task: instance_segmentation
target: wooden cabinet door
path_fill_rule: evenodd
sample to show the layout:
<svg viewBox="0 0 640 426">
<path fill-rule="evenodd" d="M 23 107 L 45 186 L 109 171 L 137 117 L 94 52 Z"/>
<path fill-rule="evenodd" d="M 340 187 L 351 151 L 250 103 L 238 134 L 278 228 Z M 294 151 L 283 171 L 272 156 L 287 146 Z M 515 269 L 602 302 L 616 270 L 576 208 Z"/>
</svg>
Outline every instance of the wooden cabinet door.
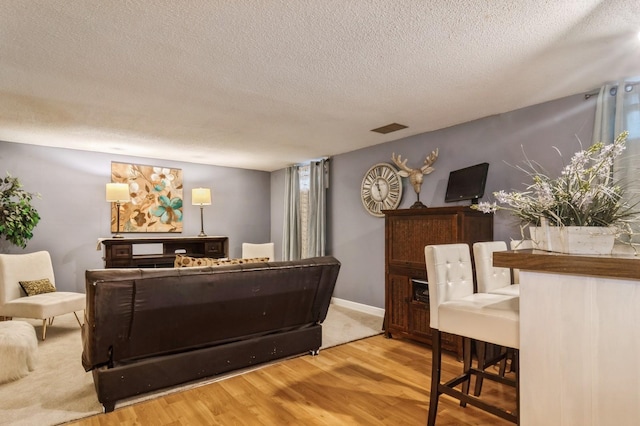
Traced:
<svg viewBox="0 0 640 426">
<path fill-rule="evenodd" d="M 410 333 L 428 340 L 430 343 L 431 339 L 430 314 L 429 305 L 418 301 L 412 301 L 410 307 Z"/>
<path fill-rule="evenodd" d="M 408 311 L 411 298 L 411 283 L 407 276 L 388 274 L 387 288 L 386 311 L 386 328 L 387 334 L 394 332 L 401 332 L 405 333 L 409 330 L 408 323 L 409 314 Z"/>
</svg>

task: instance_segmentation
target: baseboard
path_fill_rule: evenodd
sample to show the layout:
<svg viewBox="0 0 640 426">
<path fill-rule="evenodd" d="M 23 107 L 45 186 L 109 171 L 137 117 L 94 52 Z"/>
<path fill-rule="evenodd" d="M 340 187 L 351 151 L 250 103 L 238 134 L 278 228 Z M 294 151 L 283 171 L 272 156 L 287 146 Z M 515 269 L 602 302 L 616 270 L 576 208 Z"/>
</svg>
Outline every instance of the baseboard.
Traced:
<svg viewBox="0 0 640 426">
<path fill-rule="evenodd" d="M 332 297 L 331 302 L 333 304 L 351 309 L 373 315 L 380 317 L 384 317 L 385 310 L 381 308 L 376 307 L 342 299 Z"/>
</svg>

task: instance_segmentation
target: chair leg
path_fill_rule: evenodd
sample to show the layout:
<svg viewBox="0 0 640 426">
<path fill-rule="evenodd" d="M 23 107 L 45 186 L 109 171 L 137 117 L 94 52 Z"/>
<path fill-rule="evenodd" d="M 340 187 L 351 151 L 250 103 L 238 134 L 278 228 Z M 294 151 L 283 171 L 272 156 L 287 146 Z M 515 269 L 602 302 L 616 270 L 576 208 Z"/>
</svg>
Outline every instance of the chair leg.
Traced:
<svg viewBox="0 0 640 426">
<path fill-rule="evenodd" d="M 47 319 L 43 319 L 43 323 L 42 338 L 43 342 L 45 340 L 46 336 Z"/>
<path fill-rule="evenodd" d="M 76 312 L 74 310 L 74 315 L 80 327 L 82 328 L 82 325 Z"/>
<path fill-rule="evenodd" d="M 463 374 L 467 375 L 467 379 L 462 383 L 462 392 L 468 395 L 470 386 L 471 379 L 471 375 L 469 372 L 472 366 L 471 339 L 467 337 L 463 337 Z M 466 402 L 460 400 L 460 407 L 466 407 Z"/>
<path fill-rule="evenodd" d="M 510 355 L 510 350 L 506 348 L 502 348 L 500 353 L 504 356 L 500 362 L 499 373 L 500 376 L 503 377 L 505 376 L 506 372 L 507 361 Z"/>
<path fill-rule="evenodd" d="M 478 351 L 477 349 L 478 363 L 478 370 L 484 370 L 494 365 L 499 361 L 499 371 L 498 375 L 504 379 L 506 373 L 507 359 L 513 354 L 513 349 L 510 348 L 500 347 L 500 351 L 498 356 L 493 356 L 495 355 L 489 352 L 489 345 L 484 342 L 477 342 Z M 474 391 L 474 396 L 480 396 L 483 380 L 483 376 L 477 375 Z M 513 371 L 513 366 L 510 370 Z"/>
<path fill-rule="evenodd" d="M 441 375 L 441 335 L 439 330 L 435 329 L 431 329 L 432 343 L 432 370 L 431 387 L 429 407 L 427 426 L 435 426 L 436 417 L 438 406 L 438 401 L 440 394 L 439 388 Z"/>
<path fill-rule="evenodd" d="M 486 344 L 485 342 L 476 341 L 477 355 L 477 365 L 479 370 L 484 370 L 485 366 Z M 480 396 L 481 391 L 483 382 L 483 376 L 477 376 L 475 381 L 474 396 Z"/>
</svg>

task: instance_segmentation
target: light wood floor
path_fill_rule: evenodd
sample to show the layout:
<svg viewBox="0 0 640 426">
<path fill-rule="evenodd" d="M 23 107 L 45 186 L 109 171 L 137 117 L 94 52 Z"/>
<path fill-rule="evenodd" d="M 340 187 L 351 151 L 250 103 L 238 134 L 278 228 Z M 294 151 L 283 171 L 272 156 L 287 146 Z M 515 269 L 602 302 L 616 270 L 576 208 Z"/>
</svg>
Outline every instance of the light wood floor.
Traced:
<svg viewBox="0 0 640 426">
<path fill-rule="evenodd" d="M 203 386 L 116 409 L 112 413 L 98 415 L 67 424 L 79 426 L 130 425 L 358 425 L 426 425 L 429 396 L 431 353 L 429 347 L 401 339 L 388 339 L 380 335 L 321 351 L 319 356 L 306 355 L 272 364 L 260 369 Z M 442 395 L 438 412 L 437 426 L 454 425 L 511 425 L 511 423 L 470 406 L 463 408 L 454 400 Z M 481 397 L 500 402 L 507 409 L 515 409 L 515 392 L 513 388 L 485 381 Z M 447 354 L 443 361 L 444 379 L 460 374 L 461 364 L 452 356 Z"/>
</svg>

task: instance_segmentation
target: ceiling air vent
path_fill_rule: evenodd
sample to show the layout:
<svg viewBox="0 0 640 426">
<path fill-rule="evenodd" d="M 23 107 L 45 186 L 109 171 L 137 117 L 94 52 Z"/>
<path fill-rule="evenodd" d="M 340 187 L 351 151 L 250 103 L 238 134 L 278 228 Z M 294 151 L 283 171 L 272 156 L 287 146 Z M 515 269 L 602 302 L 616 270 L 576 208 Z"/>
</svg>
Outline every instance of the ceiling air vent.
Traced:
<svg viewBox="0 0 640 426">
<path fill-rule="evenodd" d="M 370 130 L 373 132 L 381 133 L 382 134 L 386 134 L 400 130 L 407 128 L 408 126 L 396 123 L 392 123 L 375 129 Z"/>
</svg>

